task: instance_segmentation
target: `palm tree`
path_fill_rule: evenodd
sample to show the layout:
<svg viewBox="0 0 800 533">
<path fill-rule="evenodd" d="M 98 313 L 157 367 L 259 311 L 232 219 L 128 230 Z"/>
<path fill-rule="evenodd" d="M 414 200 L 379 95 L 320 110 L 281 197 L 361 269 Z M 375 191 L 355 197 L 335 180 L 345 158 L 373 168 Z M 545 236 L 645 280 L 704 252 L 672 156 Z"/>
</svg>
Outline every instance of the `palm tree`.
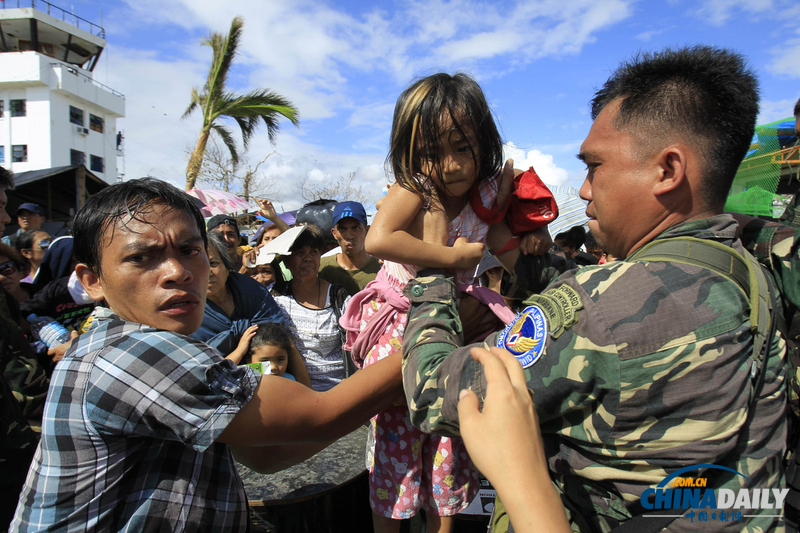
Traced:
<svg viewBox="0 0 800 533">
<path fill-rule="evenodd" d="M 186 172 L 186 190 L 193 188 L 204 157 L 206 145 L 212 131 L 218 135 L 230 152 L 232 160 L 236 163 L 241 159 L 230 130 L 218 120 L 223 117 L 231 118 L 238 124 L 242 134 L 243 148 L 247 150 L 252 136 L 262 119 L 266 127 L 270 141 L 274 143 L 276 134 L 279 129 L 278 121 L 280 115 L 291 121 L 294 125 L 298 125 L 298 111 L 287 99 L 266 89 L 259 89 L 244 95 L 237 95 L 226 91 L 225 84 L 233 60 L 237 52 L 243 24 L 242 17 L 235 17 L 232 22 L 228 35 L 213 33 L 201 43 L 212 48 L 213 58 L 207 81 L 201 94 L 196 87 L 192 89 L 191 102 L 182 118 L 188 117 L 195 109 L 200 108 L 203 114 L 203 121 L 197 144 L 190 157 Z"/>
</svg>

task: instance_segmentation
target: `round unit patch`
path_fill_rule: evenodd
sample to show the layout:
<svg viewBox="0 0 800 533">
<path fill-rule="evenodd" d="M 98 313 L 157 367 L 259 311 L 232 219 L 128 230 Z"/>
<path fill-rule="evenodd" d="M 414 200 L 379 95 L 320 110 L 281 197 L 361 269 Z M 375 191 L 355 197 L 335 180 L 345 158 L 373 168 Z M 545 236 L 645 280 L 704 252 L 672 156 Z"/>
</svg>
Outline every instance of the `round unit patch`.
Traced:
<svg viewBox="0 0 800 533">
<path fill-rule="evenodd" d="M 531 366 L 540 358 L 543 352 L 548 331 L 547 319 L 541 308 L 536 305 L 531 305 L 518 315 L 512 323 L 508 324 L 498 338 L 497 346 L 508 350 L 518 359 L 524 368 Z"/>
</svg>

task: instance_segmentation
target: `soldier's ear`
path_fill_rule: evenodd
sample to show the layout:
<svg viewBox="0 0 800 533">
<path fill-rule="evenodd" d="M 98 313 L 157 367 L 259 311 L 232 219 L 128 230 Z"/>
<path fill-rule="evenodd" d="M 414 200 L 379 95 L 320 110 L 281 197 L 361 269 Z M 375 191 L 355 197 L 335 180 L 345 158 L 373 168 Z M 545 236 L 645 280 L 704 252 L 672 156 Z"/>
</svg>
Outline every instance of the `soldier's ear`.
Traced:
<svg viewBox="0 0 800 533">
<path fill-rule="evenodd" d="M 679 190 L 686 182 L 689 163 L 688 151 L 685 146 L 679 144 L 670 146 L 662 150 L 656 155 L 657 177 L 653 190 L 654 195 L 658 196 Z"/>
</svg>

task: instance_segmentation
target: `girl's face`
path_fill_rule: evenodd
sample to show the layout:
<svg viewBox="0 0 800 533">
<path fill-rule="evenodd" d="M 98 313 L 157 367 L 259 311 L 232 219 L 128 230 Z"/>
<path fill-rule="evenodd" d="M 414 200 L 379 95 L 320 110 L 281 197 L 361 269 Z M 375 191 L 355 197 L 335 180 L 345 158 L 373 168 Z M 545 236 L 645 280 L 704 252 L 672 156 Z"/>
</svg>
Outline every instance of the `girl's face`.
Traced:
<svg viewBox="0 0 800 533">
<path fill-rule="evenodd" d="M 217 251 L 214 247 L 209 247 L 208 251 L 210 270 L 208 289 L 209 295 L 219 295 L 224 291 L 229 272 L 225 267 Z"/>
<path fill-rule="evenodd" d="M 257 347 L 252 351 L 251 360 L 253 363 L 269 361 L 272 375 L 283 376 L 286 371 L 288 360 L 288 355 L 285 349 L 277 346 L 269 345 L 262 345 Z"/>
<path fill-rule="evenodd" d="M 475 136 L 472 128 L 465 124 L 461 126 L 462 132 L 455 128 L 451 119 L 447 118 L 443 123 L 443 131 L 438 138 L 429 143 L 419 146 L 420 169 L 421 173 L 431 178 L 438 189 L 442 191 L 445 196 L 454 197 L 464 197 L 478 177 L 479 162 L 477 160 L 477 152 L 473 149 Z"/>
<path fill-rule="evenodd" d="M 287 259 L 286 264 L 292 274 L 293 278 L 304 278 L 309 279 L 313 277 L 317 277 L 317 273 L 319 269 L 321 251 L 317 248 L 306 245 L 301 248 L 293 250 Z"/>
</svg>

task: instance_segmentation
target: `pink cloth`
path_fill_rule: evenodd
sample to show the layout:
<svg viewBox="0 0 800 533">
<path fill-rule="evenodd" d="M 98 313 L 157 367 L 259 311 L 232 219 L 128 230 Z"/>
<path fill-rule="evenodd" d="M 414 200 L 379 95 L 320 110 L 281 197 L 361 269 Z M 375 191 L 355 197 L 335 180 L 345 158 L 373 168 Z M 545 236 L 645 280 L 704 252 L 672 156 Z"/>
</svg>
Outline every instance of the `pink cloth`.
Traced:
<svg viewBox="0 0 800 533">
<path fill-rule="evenodd" d="M 479 487 L 479 480 L 461 439 L 426 434 L 412 425 L 408 409 L 405 405 L 391 406 L 373 418 L 371 422 L 375 445 L 371 452 L 372 460 L 369 469 L 370 505 L 375 513 L 392 519 L 404 519 L 412 517 L 422 508 L 427 512 L 442 516 L 451 516 L 465 509 L 476 495 Z M 407 317 L 406 312 L 392 312 L 389 326 L 381 330 L 364 363 L 368 366 L 400 350 Z M 379 297 L 366 303 L 363 312 L 364 320 L 369 321 L 392 307 Z"/>
<path fill-rule="evenodd" d="M 410 306 L 410 301 L 401 293 L 402 287 L 394 284 L 384 268 L 381 268 L 375 280 L 367 284 L 364 289 L 352 297 L 339 322 L 346 332 L 346 339 L 343 349 L 351 351 L 352 359 L 358 368 L 363 368 L 364 362 L 369 352 L 376 344 L 382 333 L 391 326 L 397 313 L 406 313 Z M 362 312 L 370 303 L 379 299 L 385 302 L 378 313 L 367 317 Z"/>
</svg>

